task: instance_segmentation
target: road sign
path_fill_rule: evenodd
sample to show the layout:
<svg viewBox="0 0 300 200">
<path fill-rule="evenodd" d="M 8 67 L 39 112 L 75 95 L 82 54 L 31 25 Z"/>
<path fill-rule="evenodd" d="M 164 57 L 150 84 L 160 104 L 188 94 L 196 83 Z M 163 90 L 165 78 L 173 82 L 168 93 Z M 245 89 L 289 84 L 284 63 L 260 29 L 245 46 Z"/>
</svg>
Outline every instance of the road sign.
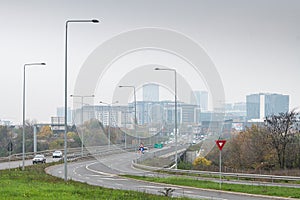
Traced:
<svg viewBox="0 0 300 200">
<path fill-rule="evenodd" d="M 7 151 L 11 152 L 12 150 L 13 152 L 13 145 L 12 141 L 9 141 L 7 148 Z"/>
<path fill-rule="evenodd" d="M 222 157 L 221 155 L 222 149 L 224 146 L 226 142 L 226 140 L 216 140 L 216 143 L 220 151 L 219 162 L 219 167 L 220 179 L 219 186 L 220 184 L 220 188 L 221 190 L 222 180 L 222 170 L 221 172 L 222 167 L 221 162 L 222 164 Z"/>
<path fill-rule="evenodd" d="M 154 148 L 163 148 L 163 144 L 159 143 L 155 143 L 154 146 Z"/>
<path fill-rule="evenodd" d="M 224 146 L 226 142 L 226 140 L 216 140 L 216 143 L 218 147 L 220 150 L 221 152 L 222 150 L 222 149 Z"/>
</svg>

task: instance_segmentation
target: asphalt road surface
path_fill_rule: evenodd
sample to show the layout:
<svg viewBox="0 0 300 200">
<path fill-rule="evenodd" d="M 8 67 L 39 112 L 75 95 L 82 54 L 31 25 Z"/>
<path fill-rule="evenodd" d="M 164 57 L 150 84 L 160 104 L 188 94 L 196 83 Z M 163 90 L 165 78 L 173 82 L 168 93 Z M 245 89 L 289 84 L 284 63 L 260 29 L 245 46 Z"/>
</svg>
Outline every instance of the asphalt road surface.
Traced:
<svg viewBox="0 0 300 200">
<path fill-rule="evenodd" d="M 20 160 L 16 161 L 6 162 L 0 163 L 0 170 L 12 168 L 16 168 L 20 167 L 21 169 L 22 165 L 22 160 Z M 59 158 L 46 157 L 46 163 L 55 162 L 59 161 Z M 27 159 L 29 160 L 25 160 L 24 164 L 26 165 L 24 166 L 28 166 L 33 164 L 32 161 L 32 159 Z"/>
<path fill-rule="evenodd" d="M 196 199 L 233 200 L 258 200 L 281 199 L 290 199 L 288 198 L 269 197 L 260 195 L 251 195 L 238 193 L 226 192 L 214 190 L 193 188 L 191 187 L 177 186 L 165 184 L 152 183 L 130 179 L 119 176 L 119 175 L 124 174 L 154 176 L 157 174 L 138 169 L 132 168 L 132 160 L 137 158 L 137 156 L 144 156 L 133 153 L 124 152 L 100 158 L 96 160 L 68 163 L 68 179 L 84 182 L 93 185 L 116 189 L 128 190 L 132 190 L 156 194 L 162 194 L 158 191 L 164 191 L 164 188 L 170 188 L 175 189 L 172 196 L 185 196 Z M 63 178 L 64 176 L 64 165 L 58 165 L 47 168 L 47 173 Z"/>
</svg>

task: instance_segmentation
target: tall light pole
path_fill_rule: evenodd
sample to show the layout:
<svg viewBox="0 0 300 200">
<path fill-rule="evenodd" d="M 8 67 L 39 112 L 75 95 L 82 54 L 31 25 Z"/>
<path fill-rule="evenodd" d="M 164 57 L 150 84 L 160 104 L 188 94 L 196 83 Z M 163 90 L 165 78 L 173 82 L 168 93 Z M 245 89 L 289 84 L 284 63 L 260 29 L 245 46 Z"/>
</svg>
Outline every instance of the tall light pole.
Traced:
<svg viewBox="0 0 300 200">
<path fill-rule="evenodd" d="M 175 86 L 174 85 L 175 89 L 175 96 L 174 94 L 175 101 L 174 99 L 175 107 L 175 169 L 177 169 L 177 155 L 178 157 L 177 152 L 177 73 L 175 69 L 167 68 L 155 68 L 155 70 L 174 71 L 172 72 L 174 72 Z"/>
<path fill-rule="evenodd" d="M 83 122 L 84 124 L 83 115 L 83 110 L 84 98 L 93 97 L 95 96 L 93 95 L 70 95 L 70 97 L 80 97 L 81 99 L 81 124 L 82 128 L 81 133 L 81 157 L 83 157 Z"/>
<path fill-rule="evenodd" d="M 120 85 L 119 88 L 125 88 L 125 87 L 129 88 L 133 88 L 134 94 L 134 108 L 135 106 L 134 115 L 134 129 L 136 140 L 137 138 L 137 134 L 136 130 L 137 122 L 137 112 L 136 97 L 136 87 L 131 85 Z M 139 142 L 140 144 L 140 139 Z"/>
<path fill-rule="evenodd" d="M 110 103 L 111 104 L 101 101 L 98 103 L 104 104 L 109 106 L 109 110 L 108 123 L 108 148 L 110 148 L 111 142 L 111 133 L 110 129 L 111 125 L 111 109 L 112 105 L 118 103 L 118 101 L 117 101 Z"/>
<path fill-rule="evenodd" d="M 25 86 L 26 80 L 25 82 L 26 76 L 26 67 L 35 65 L 38 66 L 42 66 L 47 64 L 44 63 L 26 63 L 28 64 L 24 64 L 23 75 L 23 126 L 22 135 L 23 139 L 22 144 L 22 170 L 26 169 L 25 168 Z"/>
<path fill-rule="evenodd" d="M 67 181 L 67 95 L 67 71 L 67 55 L 68 33 L 68 24 L 71 23 L 98 23 L 100 22 L 96 19 L 91 19 L 93 20 L 67 20 L 65 24 L 65 93 L 64 97 L 65 103 L 65 112 L 64 116 L 65 120 L 64 127 L 64 180 Z"/>
</svg>

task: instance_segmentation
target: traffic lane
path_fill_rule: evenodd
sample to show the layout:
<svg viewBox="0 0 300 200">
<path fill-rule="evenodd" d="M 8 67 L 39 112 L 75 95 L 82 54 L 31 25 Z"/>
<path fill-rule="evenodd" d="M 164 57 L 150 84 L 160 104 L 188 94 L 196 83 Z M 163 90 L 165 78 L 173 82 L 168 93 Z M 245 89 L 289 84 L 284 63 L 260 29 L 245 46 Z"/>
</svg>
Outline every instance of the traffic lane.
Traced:
<svg viewBox="0 0 300 200">
<path fill-rule="evenodd" d="M 17 168 L 21 168 L 23 164 L 23 161 L 21 160 L 16 161 L 6 162 L 0 163 L 0 170 Z M 57 162 L 61 160 L 57 158 L 47 157 L 46 158 L 46 163 Z M 24 165 L 27 166 L 33 165 L 32 160 L 33 159 L 28 159 L 24 161 Z"/>
<path fill-rule="evenodd" d="M 68 164 L 68 178 L 74 180 L 88 183 L 88 184 L 100 186 L 108 188 L 127 190 L 133 190 L 142 192 L 146 192 L 156 194 L 162 194 L 158 191 L 164 191 L 164 188 L 171 188 L 175 189 L 172 196 L 187 196 L 191 198 L 216 199 L 223 199 L 238 200 L 242 199 L 247 200 L 256 200 L 279 199 L 275 197 L 266 197 L 236 193 L 227 192 L 223 192 L 215 190 L 200 189 L 188 187 L 177 186 L 165 184 L 153 183 L 130 179 L 118 176 L 114 174 L 112 170 L 101 162 L 95 160 L 91 161 L 79 163 L 72 163 Z M 50 170 L 47 169 L 47 173 L 49 173 L 57 176 L 63 178 L 63 165 L 50 167 Z M 112 158 L 120 158 L 118 154 L 109 159 L 105 159 L 106 161 L 111 160 L 115 160 Z"/>
<path fill-rule="evenodd" d="M 159 190 L 160 191 L 164 191 L 164 188 L 172 188 L 176 190 L 172 193 L 176 196 L 186 196 L 192 198 L 197 198 L 218 199 L 223 199 L 238 200 L 242 199 L 247 200 L 256 200 L 279 199 L 283 199 L 285 198 L 270 197 L 258 195 L 254 195 L 241 193 L 226 192 L 222 191 L 206 189 L 202 189 L 189 187 L 185 187 L 166 184 L 154 183 L 147 182 L 130 179 L 125 180 L 125 184 L 117 182 L 118 180 L 116 175 L 112 174 L 110 178 L 104 178 L 106 185 L 110 185 L 111 188 L 120 189 L 125 189 L 132 190 L 133 187 L 135 190 L 143 192 L 143 191 L 150 192 L 156 194 L 160 194 Z M 102 173 L 102 169 L 103 164 L 100 162 L 96 162 L 86 165 L 86 169 L 92 171 L 95 173 Z M 124 181 L 124 177 L 121 177 L 121 180 Z M 101 169 L 98 171 L 94 169 Z M 105 184 L 101 186 L 106 187 Z M 99 179 L 98 182 L 102 182 Z"/>
<path fill-rule="evenodd" d="M 162 195 L 160 191 L 164 191 L 164 187 L 165 188 L 170 186 L 163 184 L 150 183 L 122 177 L 102 171 L 90 170 L 89 166 L 97 164 L 99 168 L 104 166 L 99 162 L 95 161 L 90 161 L 83 163 L 72 163 L 68 165 L 68 178 L 73 180 L 87 183 L 93 185 L 100 186 L 108 188 L 126 190 L 132 190 L 141 192 L 145 192 L 154 194 L 158 194 Z M 201 194 L 197 194 L 186 190 L 176 186 L 171 186 L 175 191 L 173 192 L 173 196 L 181 197 L 182 196 L 188 196 L 192 198 L 197 198 L 212 199 L 211 196 L 204 196 Z M 58 166 L 53 166 L 46 169 L 47 173 L 63 178 L 63 164 Z M 212 197 L 216 199 L 225 200 L 223 198 Z"/>
<path fill-rule="evenodd" d="M 137 159 L 135 158 L 140 157 L 146 155 L 146 153 L 144 154 L 138 154 L 130 153 L 130 152 L 126 154 L 119 154 L 112 156 L 106 157 L 98 160 L 104 164 L 104 165 L 108 166 L 116 171 L 119 171 L 118 175 L 119 174 L 128 174 L 146 176 L 151 176 L 164 177 L 168 176 L 167 174 L 151 172 L 135 168 L 132 167 L 132 160 Z M 285 187 L 300 188 L 300 186 L 296 184 L 279 183 L 257 182 L 257 183 L 249 181 L 237 180 L 229 180 L 223 179 L 222 181 L 223 183 L 234 184 L 240 184 L 254 186 L 254 185 L 261 186 L 270 186 Z M 210 178 L 200 178 L 198 179 L 218 182 L 219 180 L 214 179 Z"/>
<path fill-rule="evenodd" d="M 97 158 L 97 161 L 98 159 L 99 163 L 102 163 L 103 167 L 106 167 L 108 171 L 113 171 L 110 173 L 121 174 L 136 174 L 136 175 L 145 173 L 147 171 L 132 168 L 132 161 L 140 157 L 141 156 L 143 156 L 143 154 L 136 153 L 132 152 L 120 152 L 120 153 L 109 156 Z M 92 168 L 93 168 L 93 166 L 89 166 Z"/>
<path fill-rule="evenodd" d="M 154 174 L 152 175 L 157 175 L 157 173 L 140 169 L 134 168 L 132 165 L 132 161 L 144 156 L 147 156 L 147 153 L 143 154 L 131 152 L 120 152 L 120 153 L 104 157 L 101 157 L 97 158 L 98 161 L 111 170 L 112 170 L 117 174 L 122 174 L 141 175 L 149 175 Z"/>
</svg>

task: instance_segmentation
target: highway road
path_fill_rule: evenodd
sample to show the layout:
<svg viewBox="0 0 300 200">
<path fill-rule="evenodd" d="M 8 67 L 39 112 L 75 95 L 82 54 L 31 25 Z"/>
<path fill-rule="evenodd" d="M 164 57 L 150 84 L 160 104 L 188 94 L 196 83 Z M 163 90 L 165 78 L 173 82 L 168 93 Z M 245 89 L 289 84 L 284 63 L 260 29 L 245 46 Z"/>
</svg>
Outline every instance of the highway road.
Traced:
<svg viewBox="0 0 300 200">
<path fill-rule="evenodd" d="M 22 167 L 22 160 L 17 160 L 19 161 L 4 162 L 0 163 L 0 170 L 12 168 L 15 168 Z M 59 161 L 59 159 L 58 158 L 46 157 L 46 163 L 55 162 Z M 32 159 L 29 159 L 25 160 L 25 166 L 33 165 L 32 164 Z"/>
<path fill-rule="evenodd" d="M 218 191 L 216 190 L 202 189 L 164 184 L 152 183 L 141 181 L 125 178 L 118 175 L 126 174 L 152 176 L 156 176 L 156 174 L 138 169 L 132 168 L 132 160 L 137 158 L 136 153 L 125 152 L 123 153 L 115 154 L 103 157 L 96 160 L 68 163 L 68 178 L 74 180 L 87 183 L 93 185 L 102 186 L 108 188 L 127 190 L 132 190 L 156 194 L 160 194 L 159 191 L 164 191 L 164 188 L 174 188 L 173 196 L 185 196 L 196 199 L 235 200 L 258 200 L 281 199 L 290 199 L 288 198 L 271 197 L 259 195 L 252 195 L 237 193 Z M 47 168 L 47 173 L 63 178 L 64 176 L 63 165 L 57 165 Z M 139 157 L 144 155 L 138 155 Z"/>
</svg>

